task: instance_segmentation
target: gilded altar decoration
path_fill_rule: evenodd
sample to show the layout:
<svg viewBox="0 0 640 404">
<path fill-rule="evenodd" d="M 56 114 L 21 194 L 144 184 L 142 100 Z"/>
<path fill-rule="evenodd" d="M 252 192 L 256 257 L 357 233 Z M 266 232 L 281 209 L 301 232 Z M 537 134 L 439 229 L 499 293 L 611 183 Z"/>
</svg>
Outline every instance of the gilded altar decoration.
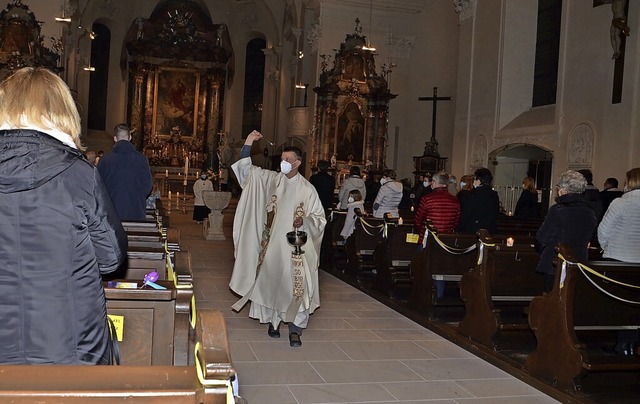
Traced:
<svg viewBox="0 0 640 404">
<path fill-rule="evenodd" d="M 318 94 L 314 122 L 314 134 L 311 161 L 332 160 L 332 168 L 339 170 L 348 169 L 352 165 L 367 166 L 369 171 L 382 171 L 385 167 L 389 103 L 397 95 L 391 94 L 386 77 L 390 69 L 383 70 L 379 75 L 375 67 L 375 53 L 367 44 L 360 22 L 357 18 L 354 33 L 348 34 L 335 55 L 321 55 L 321 64 L 320 85 L 313 90 Z M 329 67 L 333 59 L 333 68 Z"/>
<path fill-rule="evenodd" d="M 4 80 L 16 70 L 26 66 L 43 67 L 58 73 L 63 70 L 59 65 L 61 50 L 55 49 L 56 41 L 53 39 L 54 50 L 47 48 L 44 44 L 45 37 L 40 35 L 42 22 L 37 20 L 34 14 L 27 5 L 18 0 L 14 0 L 5 7 L 0 13 L 0 80 Z"/>
</svg>

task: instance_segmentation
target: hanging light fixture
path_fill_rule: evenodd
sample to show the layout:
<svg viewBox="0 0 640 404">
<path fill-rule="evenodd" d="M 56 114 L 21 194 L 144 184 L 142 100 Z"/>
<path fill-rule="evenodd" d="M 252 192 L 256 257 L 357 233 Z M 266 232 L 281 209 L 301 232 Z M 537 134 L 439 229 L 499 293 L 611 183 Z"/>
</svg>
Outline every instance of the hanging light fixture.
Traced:
<svg viewBox="0 0 640 404">
<path fill-rule="evenodd" d="M 369 36 L 367 36 L 367 44 L 361 48 L 364 50 L 374 52 L 376 51 L 376 48 L 372 46 L 371 45 L 370 39 L 372 23 L 372 18 L 373 0 L 370 0 L 370 6 L 369 25 L 368 29 L 369 33 Z"/>
<path fill-rule="evenodd" d="M 69 23 L 71 22 L 71 17 L 67 16 L 66 15 L 66 1 L 64 1 L 62 7 L 61 5 L 62 16 L 54 18 L 56 22 L 60 22 Z"/>
</svg>

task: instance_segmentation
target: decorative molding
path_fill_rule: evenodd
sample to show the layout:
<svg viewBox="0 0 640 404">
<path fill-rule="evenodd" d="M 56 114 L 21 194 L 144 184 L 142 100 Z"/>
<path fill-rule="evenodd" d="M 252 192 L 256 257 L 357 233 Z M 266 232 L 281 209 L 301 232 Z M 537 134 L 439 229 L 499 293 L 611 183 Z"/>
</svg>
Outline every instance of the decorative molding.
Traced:
<svg viewBox="0 0 640 404">
<path fill-rule="evenodd" d="M 471 159 L 469 168 L 471 172 L 477 168 L 486 167 L 488 161 L 487 148 L 487 138 L 483 135 L 477 135 L 473 142 Z"/>
<path fill-rule="evenodd" d="M 567 164 L 569 168 L 582 168 L 591 166 L 593 158 L 593 145 L 594 135 L 592 127 L 584 122 L 575 126 L 571 131 L 568 138 L 567 151 Z"/>
<path fill-rule="evenodd" d="M 459 16 L 459 23 L 475 15 L 477 0 L 453 0 L 454 7 L 455 11 Z"/>
<path fill-rule="evenodd" d="M 413 49 L 415 44 L 416 36 L 408 36 L 398 35 L 391 32 L 386 33 L 385 40 L 385 45 L 390 46 L 391 57 L 403 59 L 409 59 L 411 56 L 411 52 Z"/>
<path fill-rule="evenodd" d="M 309 31 L 305 32 L 305 37 L 310 48 L 312 52 L 318 51 L 318 47 L 321 37 L 322 39 L 322 27 L 320 23 L 315 24 L 311 24 Z"/>
</svg>

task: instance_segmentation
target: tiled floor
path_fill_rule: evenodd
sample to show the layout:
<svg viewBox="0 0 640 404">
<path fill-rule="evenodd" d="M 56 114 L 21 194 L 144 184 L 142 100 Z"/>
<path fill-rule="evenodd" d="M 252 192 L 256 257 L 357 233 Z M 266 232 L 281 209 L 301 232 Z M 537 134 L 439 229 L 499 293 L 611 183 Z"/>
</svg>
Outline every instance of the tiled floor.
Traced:
<svg viewBox="0 0 640 404">
<path fill-rule="evenodd" d="M 239 393 L 251 404 L 354 403 L 510 403 L 556 403 L 553 399 L 417 324 L 325 272 L 320 271 L 321 306 L 310 319 L 309 326 L 302 337 L 302 348 L 290 348 L 285 331 L 278 341 L 267 336 L 267 327 L 247 317 L 248 304 L 241 313 L 232 312 L 231 306 L 237 299 L 228 288 L 234 257 L 231 235 L 232 212 L 225 211 L 225 241 L 205 241 L 201 226 L 191 220 L 191 210 L 184 214 L 171 211 L 171 225 L 181 229 L 181 245 L 192 253 L 197 307 L 219 308 L 226 316 L 233 361 L 239 376 Z"/>
</svg>

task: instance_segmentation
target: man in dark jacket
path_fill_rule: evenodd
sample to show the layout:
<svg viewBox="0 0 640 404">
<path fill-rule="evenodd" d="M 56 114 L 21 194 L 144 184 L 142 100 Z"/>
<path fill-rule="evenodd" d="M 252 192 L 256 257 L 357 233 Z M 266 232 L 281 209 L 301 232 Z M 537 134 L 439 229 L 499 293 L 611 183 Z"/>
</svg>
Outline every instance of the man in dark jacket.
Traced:
<svg viewBox="0 0 640 404">
<path fill-rule="evenodd" d="M 549 210 L 543 223 L 536 234 L 536 240 L 541 254 L 539 263 L 536 271 L 544 275 L 544 292 L 552 291 L 556 268 L 553 261 L 556 256 L 555 247 L 558 242 L 567 243 L 571 248 L 576 258 L 586 261 L 588 256 L 588 245 L 596 229 L 597 223 L 596 214 L 584 198 L 583 194 L 587 186 L 587 182 L 583 175 L 573 170 L 568 170 L 561 175 L 557 185 L 558 196 L 555 204 Z"/>
<path fill-rule="evenodd" d="M 335 178 L 327 172 L 330 164 L 327 160 L 318 160 L 318 172 L 309 178 L 309 182 L 313 185 L 317 192 L 325 212 L 333 207 L 333 201 L 335 186 Z"/>
<path fill-rule="evenodd" d="M 474 234 L 480 229 L 484 228 L 492 234 L 497 233 L 497 222 L 500 209 L 498 193 L 491 188 L 492 176 L 491 171 L 486 168 L 478 168 L 474 174 L 474 188 L 468 197 L 464 199 L 461 205 L 461 215 L 459 224 L 457 230 L 462 233 L 469 233 Z"/>
<path fill-rule="evenodd" d="M 115 127 L 114 144 L 112 151 L 105 154 L 98 164 L 98 170 L 106 187 L 121 220 L 143 220 L 146 215 L 146 199 L 153 187 L 153 179 L 147 158 L 142 153 L 138 152 L 130 141 L 131 137 L 129 127 L 124 124 L 120 124 Z"/>
</svg>

